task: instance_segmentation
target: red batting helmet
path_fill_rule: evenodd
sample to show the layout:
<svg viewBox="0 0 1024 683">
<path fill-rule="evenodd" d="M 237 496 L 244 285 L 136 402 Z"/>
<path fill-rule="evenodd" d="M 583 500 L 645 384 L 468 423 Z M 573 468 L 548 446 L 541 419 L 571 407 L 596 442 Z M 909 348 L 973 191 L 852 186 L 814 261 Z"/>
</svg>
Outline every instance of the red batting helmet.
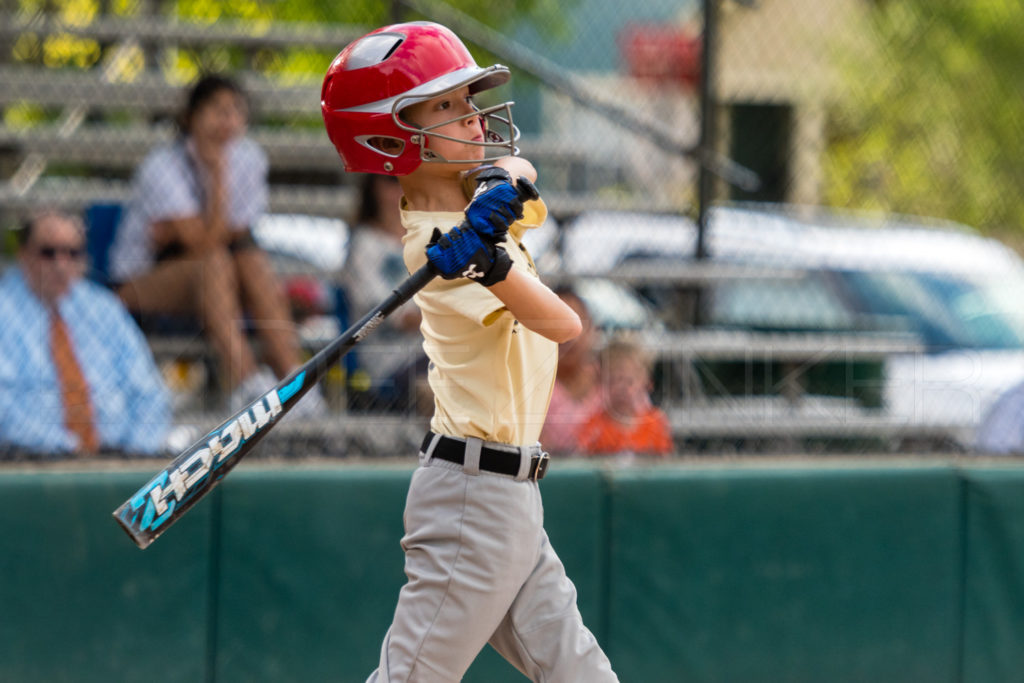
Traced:
<svg viewBox="0 0 1024 683">
<path fill-rule="evenodd" d="M 438 126 L 425 129 L 416 128 L 400 118 L 401 109 L 468 85 L 471 95 L 504 84 L 510 77 L 507 67 L 499 65 L 483 68 L 478 66 L 460 39 L 446 27 L 431 22 L 411 22 L 382 27 L 356 40 L 341 51 L 328 68 L 322 87 L 321 106 L 327 133 L 349 171 L 401 175 L 412 173 L 423 160 L 450 163 L 480 163 L 480 159 L 445 159 L 430 149 L 430 138 L 435 137 L 454 139 L 431 131 Z M 483 162 L 518 153 L 515 146 L 519 133 L 512 122 L 510 101 L 469 114 L 483 119 L 487 139 L 482 142 L 457 141 L 485 147 Z M 444 125 L 467 117 L 463 116 L 440 124 Z M 496 127 L 507 133 L 503 136 L 495 131 Z"/>
</svg>

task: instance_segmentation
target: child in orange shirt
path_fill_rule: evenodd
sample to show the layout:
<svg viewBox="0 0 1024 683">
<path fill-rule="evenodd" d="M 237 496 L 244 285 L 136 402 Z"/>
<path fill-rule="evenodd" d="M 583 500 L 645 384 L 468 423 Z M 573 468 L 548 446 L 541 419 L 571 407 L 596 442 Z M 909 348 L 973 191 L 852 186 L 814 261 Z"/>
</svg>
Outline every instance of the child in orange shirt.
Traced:
<svg viewBox="0 0 1024 683">
<path fill-rule="evenodd" d="M 649 393 L 652 387 L 650 358 L 640 345 L 626 339 L 612 340 L 602 351 L 600 359 L 604 398 L 602 408 L 587 420 L 580 431 L 580 451 L 589 455 L 603 455 L 625 453 L 667 456 L 673 449 L 670 427 L 665 413 L 652 404 Z"/>
</svg>

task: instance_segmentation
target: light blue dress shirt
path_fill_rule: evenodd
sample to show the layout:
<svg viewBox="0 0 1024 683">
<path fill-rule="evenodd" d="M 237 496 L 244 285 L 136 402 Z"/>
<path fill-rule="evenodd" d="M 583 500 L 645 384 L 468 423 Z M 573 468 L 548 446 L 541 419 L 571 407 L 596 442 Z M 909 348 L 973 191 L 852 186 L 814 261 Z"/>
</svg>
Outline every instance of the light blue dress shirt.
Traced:
<svg viewBox="0 0 1024 683">
<path fill-rule="evenodd" d="M 115 295 L 106 288 L 86 280 L 79 280 L 57 304 L 89 388 L 102 448 L 135 453 L 157 453 L 163 447 L 171 419 L 169 395 L 142 333 Z M 19 267 L 10 267 L 0 278 L 0 443 L 40 452 L 63 452 L 77 449 L 77 438 L 65 428 L 60 388 L 50 349 L 50 311 L 31 291 Z"/>
</svg>

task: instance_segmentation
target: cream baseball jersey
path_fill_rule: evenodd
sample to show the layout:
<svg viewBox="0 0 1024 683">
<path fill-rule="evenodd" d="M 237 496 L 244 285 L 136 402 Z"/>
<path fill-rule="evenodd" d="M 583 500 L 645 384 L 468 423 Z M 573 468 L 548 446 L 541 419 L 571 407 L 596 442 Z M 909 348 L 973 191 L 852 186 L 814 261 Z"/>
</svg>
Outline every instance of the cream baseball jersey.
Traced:
<svg viewBox="0 0 1024 683">
<path fill-rule="evenodd" d="M 558 355 L 558 344 L 532 331 L 515 318 L 489 289 L 468 279 L 444 280 L 435 279 L 414 297 L 424 316 L 421 325 L 425 351 L 431 361 L 428 378 L 436 402 L 431 431 L 449 436 L 468 437 L 515 445 L 528 445 L 537 443 L 552 391 Z M 404 241 L 404 259 L 411 273 L 426 262 L 425 249 L 435 227 L 445 233 L 465 219 L 463 212 L 428 212 L 404 210 L 401 216 L 407 231 Z M 525 203 L 524 218 L 512 225 L 504 244 L 515 268 L 537 278 L 536 268 L 521 239 L 526 230 L 539 226 L 547 216 L 546 206 L 539 200 Z"/>
</svg>

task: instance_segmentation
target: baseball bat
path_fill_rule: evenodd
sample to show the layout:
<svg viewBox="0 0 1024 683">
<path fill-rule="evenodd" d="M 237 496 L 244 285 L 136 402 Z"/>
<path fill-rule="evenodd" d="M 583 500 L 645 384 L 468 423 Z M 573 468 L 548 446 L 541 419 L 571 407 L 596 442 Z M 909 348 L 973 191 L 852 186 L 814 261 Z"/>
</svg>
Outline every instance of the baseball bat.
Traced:
<svg viewBox="0 0 1024 683">
<path fill-rule="evenodd" d="M 218 484 L 294 406 L 342 357 L 380 325 L 384 319 L 437 276 L 429 262 L 400 283 L 387 298 L 303 365 L 249 405 L 229 418 L 180 454 L 113 512 L 113 516 L 139 548 L 146 548 Z M 526 178 L 520 178 L 516 186 L 522 201 L 539 198 L 537 191 Z"/>
</svg>

